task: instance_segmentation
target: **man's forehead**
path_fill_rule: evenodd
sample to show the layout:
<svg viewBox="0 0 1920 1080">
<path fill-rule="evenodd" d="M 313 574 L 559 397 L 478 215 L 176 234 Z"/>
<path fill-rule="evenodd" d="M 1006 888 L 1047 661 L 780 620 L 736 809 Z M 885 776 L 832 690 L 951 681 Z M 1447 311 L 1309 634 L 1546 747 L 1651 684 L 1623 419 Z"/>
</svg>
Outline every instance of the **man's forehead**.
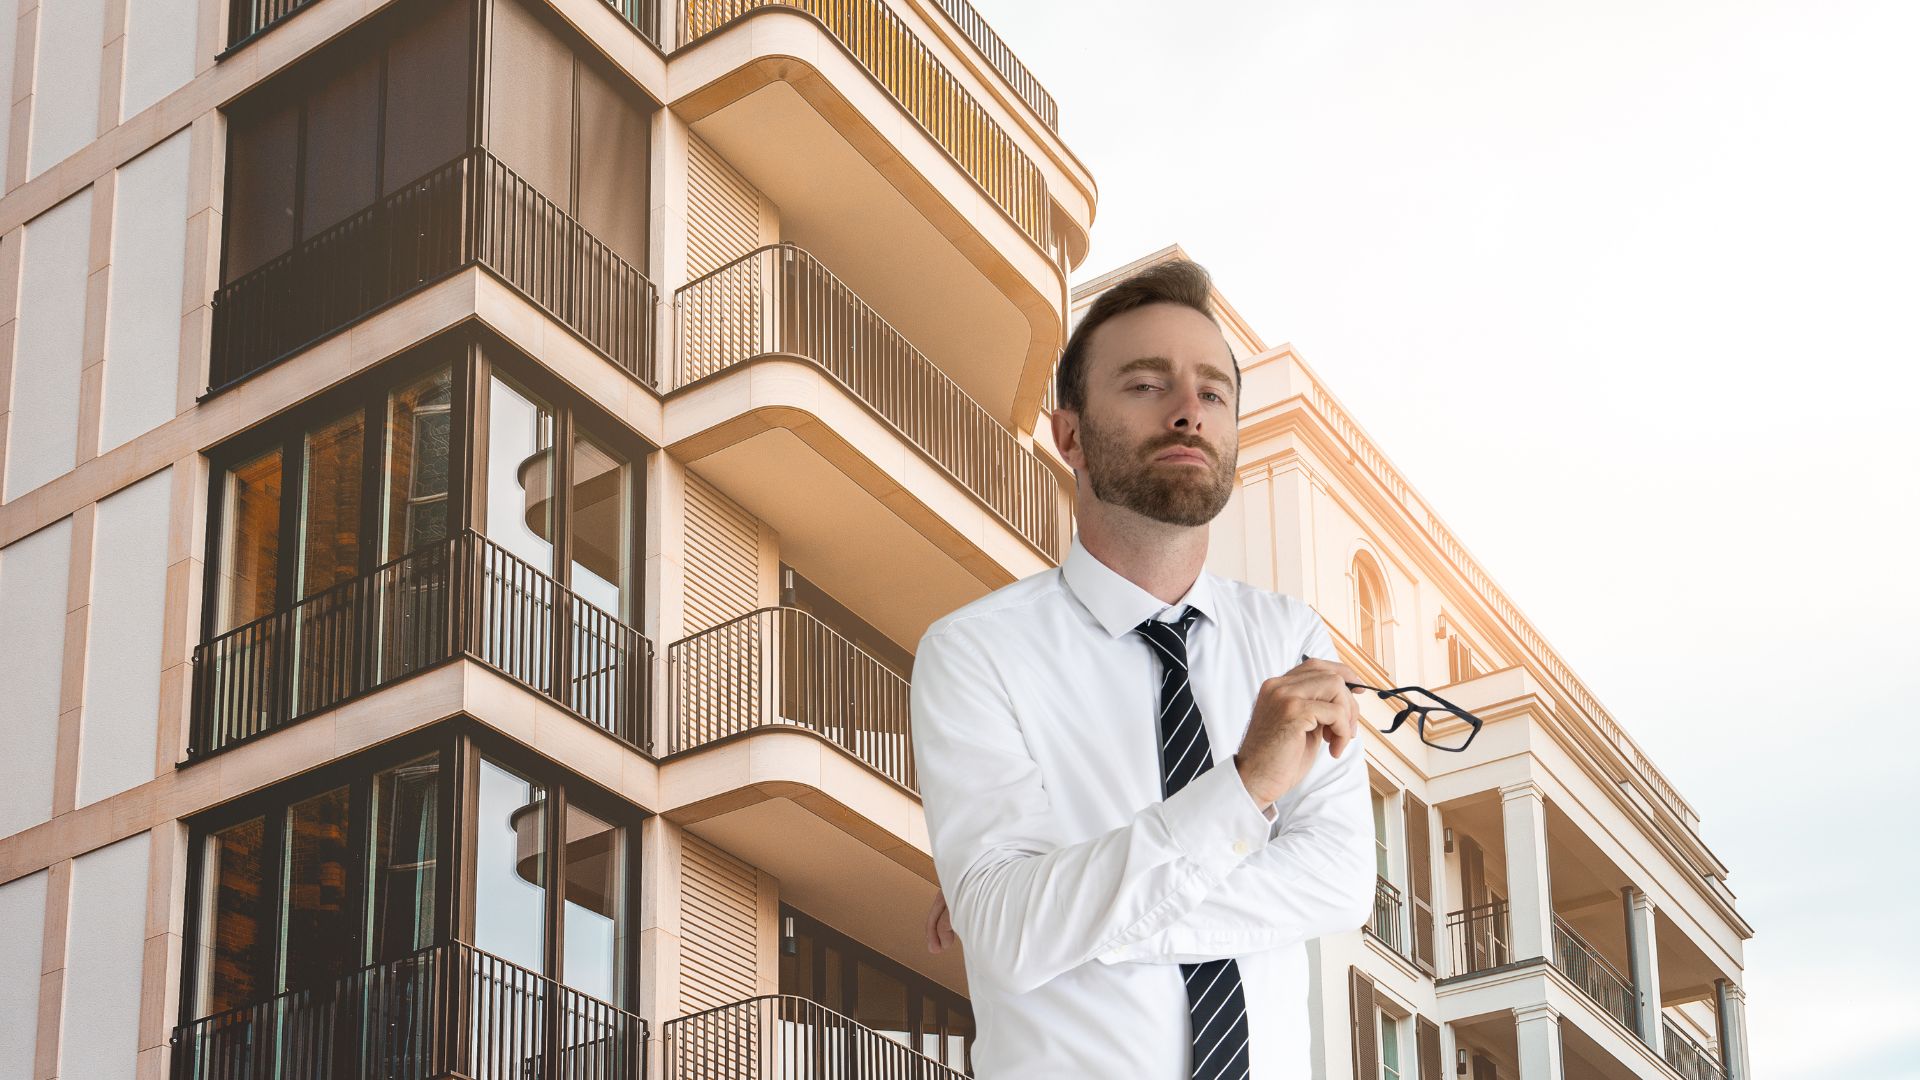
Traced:
<svg viewBox="0 0 1920 1080">
<path fill-rule="evenodd" d="M 1171 372 L 1180 363 L 1191 363 L 1203 376 L 1231 381 L 1232 353 L 1221 328 L 1206 314 L 1179 304 L 1148 304 L 1116 316 L 1097 327 L 1088 343 L 1088 366 L 1095 373 L 1113 379 L 1134 370 L 1149 369 Z"/>
</svg>

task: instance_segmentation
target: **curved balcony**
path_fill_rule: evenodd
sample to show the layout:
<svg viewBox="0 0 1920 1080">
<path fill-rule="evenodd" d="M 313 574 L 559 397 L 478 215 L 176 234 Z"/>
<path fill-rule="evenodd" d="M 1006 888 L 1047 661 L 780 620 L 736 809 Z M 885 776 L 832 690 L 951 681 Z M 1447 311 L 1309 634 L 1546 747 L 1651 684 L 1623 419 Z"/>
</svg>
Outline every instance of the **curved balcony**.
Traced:
<svg viewBox="0 0 1920 1080">
<path fill-rule="evenodd" d="M 691 43 L 758 9 L 776 7 L 801 11 L 818 20 L 861 64 L 1043 252 L 1052 249 L 1052 218 L 1046 185 L 1040 171 L 903 20 L 878 0 L 681 0 L 680 44 Z"/>
<path fill-rule="evenodd" d="M 209 394 L 229 386 L 394 302 L 472 265 L 484 266 L 634 378 L 657 387 L 653 348 L 657 294 L 651 281 L 486 150 L 473 150 L 435 169 L 383 199 L 220 288 L 214 295 Z"/>
<path fill-rule="evenodd" d="M 781 726 L 813 732 L 907 790 L 918 791 L 910 740 L 909 682 L 807 612 L 791 607 L 766 607 L 692 635 L 668 646 L 668 679 L 672 698 L 666 752 L 669 756 L 758 728 Z"/>
<path fill-rule="evenodd" d="M 325 986 L 284 993 L 262 1002 L 218 1013 L 175 1028 L 173 1080 L 333 1080 L 352 1077 L 417 1080 L 454 1076 L 483 1080 L 641 1080 L 646 1074 L 647 1024 L 642 1018 L 462 942 L 423 949 L 396 961 L 369 966 Z"/>
<path fill-rule="evenodd" d="M 219 635 L 195 648 L 189 761 L 259 738 L 317 713 L 458 658 L 475 659 L 562 706 L 613 737 L 650 752 L 647 718 L 654 648 L 645 636 L 474 531 L 423 546 L 371 572 Z"/>
<path fill-rule="evenodd" d="M 664 1076 L 670 1080 L 733 1080 L 740 1077 L 779 1077 L 788 1080 L 960 1080 L 967 1076 L 806 997 L 766 994 L 668 1020 L 661 1025 Z"/>
<path fill-rule="evenodd" d="M 760 248 L 682 287 L 674 299 L 679 331 L 672 386 L 677 389 L 759 356 L 782 355 L 808 360 L 825 371 L 1044 557 L 1056 561 L 1064 555 L 1066 531 L 1058 478 L 1050 468 L 821 262 L 795 244 L 783 243 Z"/>
<path fill-rule="evenodd" d="M 672 55 L 667 96 L 675 114 L 778 209 L 778 235 L 812 250 L 954 376 L 1004 425 L 1018 429 L 1030 422 L 1041 385 L 1065 331 L 1068 256 L 1080 251 L 1092 208 L 1092 189 L 1050 164 L 1044 172 L 933 59 L 880 0 L 809 0 L 805 3 L 729 0 L 704 18 L 707 35 Z M 1065 208 L 1045 187 L 1063 182 L 1074 188 L 1075 206 Z"/>
</svg>

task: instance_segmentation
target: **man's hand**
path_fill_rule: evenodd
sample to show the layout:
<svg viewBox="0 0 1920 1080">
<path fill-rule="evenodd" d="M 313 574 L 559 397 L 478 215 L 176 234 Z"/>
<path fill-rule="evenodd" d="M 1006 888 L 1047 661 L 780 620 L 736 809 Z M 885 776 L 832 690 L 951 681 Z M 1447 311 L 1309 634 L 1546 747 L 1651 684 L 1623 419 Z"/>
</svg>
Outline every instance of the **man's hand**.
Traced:
<svg viewBox="0 0 1920 1080">
<path fill-rule="evenodd" d="M 937 954 L 956 943 L 958 939 L 951 926 L 947 905 L 942 891 L 936 891 L 934 901 L 928 913 L 926 924 L 928 952 Z"/>
<path fill-rule="evenodd" d="M 1248 729 L 1234 760 L 1247 789 L 1264 808 L 1295 787 L 1310 769 L 1320 742 L 1323 738 L 1336 758 L 1352 742 L 1361 719 L 1358 705 L 1345 683 L 1363 681 L 1354 669 L 1335 661 L 1307 659 L 1284 675 L 1265 680 L 1257 691 Z"/>
</svg>

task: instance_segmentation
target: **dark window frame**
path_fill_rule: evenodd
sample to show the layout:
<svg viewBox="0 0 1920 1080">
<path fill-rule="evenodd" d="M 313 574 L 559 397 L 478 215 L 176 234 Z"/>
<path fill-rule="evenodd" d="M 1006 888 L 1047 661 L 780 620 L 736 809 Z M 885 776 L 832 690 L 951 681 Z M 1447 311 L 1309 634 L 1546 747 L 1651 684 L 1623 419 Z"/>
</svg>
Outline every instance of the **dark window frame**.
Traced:
<svg viewBox="0 0 1920 1080">
<path fill-rule="evenodd" d="M 181 819 L 188 838 L 180 993 L 176 1025 L 189 1025 L 199 1020 L 200 945 L 208 929 L 204 919 L 207 840 L 216 832 L 255 817 L 266 818 L 263 906 L 273 912 L 274 924 L 256 941 L 256 967 L 260 951 L 273 951 L 285 910 L 279 857 L 288 809 L 302 800 L 342 786 L 350 787 L 354 817 L 352 848 L 353 943 L 357 970 L 365 964 L 367 908 L 364 867 L 371 856 L 370 809 L 373 779 L 385 770 L 431 754 L 439 764 L 437 795 L 442 809 L 437 822 L 438 865 L 436 873 L 434 947 L 475 940 L 479 763 L 486 758 L 541 785 L 547 792 L 545 976 L 563 985 L 565 880 L 558 845 L 567 807 L 575 804 L 621 831 L 625 874 L 621 911 L 626 927 L 626 947 L 619 953 L 614 1005 L 638 1016 L 642 952 L 644 825 L 655 814 L 467 716 L 457 716 Z M 276 997 L 285 957 L 273 955 L 270 985 L 259 1001 Z"/>
<path fill-rule="evenodd" d="M 924 1054 L 918 1041 L 924 1021 L 923 1004 L 929 997 L 940 1004 L 940 1035 L 943 1058 L 951 1031 L 946 1017 L 958 1006 L 973 1017 L 971 1002 L 960 994 L 871 947 L 821 919 L 783 900 L 779 906 L 779 925 L 783 937 L 786 918 L 795 918 L 796 936 L 803 929 L 812 935 L 815 948 L 812 966 L 817 986 L 801 995 L 825 1005 L 826 995 L 816 992 L 826 979 L 825 951 L 829 943 L 839 950 L 845 960 L 840 967 L 840 1013 L 857 1020 L 858 962 L 864 962 L 899 979 L 907 991 L 907 1024 L 912 1041 L 909 1048 Z M 971 1076 L 971 1054 L 975 1036 L 963 1036 L 963 1063 L 944 1063 Z"/>
</svg>

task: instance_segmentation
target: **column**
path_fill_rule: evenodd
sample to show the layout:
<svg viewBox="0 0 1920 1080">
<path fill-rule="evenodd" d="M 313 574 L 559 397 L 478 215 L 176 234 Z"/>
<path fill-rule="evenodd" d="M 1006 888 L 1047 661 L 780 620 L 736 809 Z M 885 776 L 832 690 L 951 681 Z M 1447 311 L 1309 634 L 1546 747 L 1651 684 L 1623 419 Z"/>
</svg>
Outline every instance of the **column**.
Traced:
<svg viewBox="0 0 1920 1080">
<path fill-rule="evenodd" d="M 1653 905 L 1649 897 L 1635 886 L 1628 885 L 1623 891 L 1623 906 L 1626 918 L 1626 932 L 1631 980 L 1638 999 L 1637 1026 L 1641 1039 L 1659 1055 L 1663 1055 L 1664 1029 L 1660 1022 L 1661 1004 Z"/>
<path fill-rule="evenodd" d="M 1536 1003 L 1514 1009 L 1516 1041 L 1520 1080 L 1564 1080 L 1559 1013 L 1546 1003 Z"/>
<path fill-rule="evenodd" d="M 1748 1080 L 1751 1075 L 1748 1062 L 1743 988 L 1723 978 L 1717 978 L 1715 982 L 1721 1058 L 1727 1080 Z"/>
<path fill-rule="evenodd" d="M 1514 961 L 1549 956 L 1552 940 L 1552 914 L 1543 790 L 1530 779 L 1500 788 L 1509 910 L 1509 958 Z"/>
</svg>

